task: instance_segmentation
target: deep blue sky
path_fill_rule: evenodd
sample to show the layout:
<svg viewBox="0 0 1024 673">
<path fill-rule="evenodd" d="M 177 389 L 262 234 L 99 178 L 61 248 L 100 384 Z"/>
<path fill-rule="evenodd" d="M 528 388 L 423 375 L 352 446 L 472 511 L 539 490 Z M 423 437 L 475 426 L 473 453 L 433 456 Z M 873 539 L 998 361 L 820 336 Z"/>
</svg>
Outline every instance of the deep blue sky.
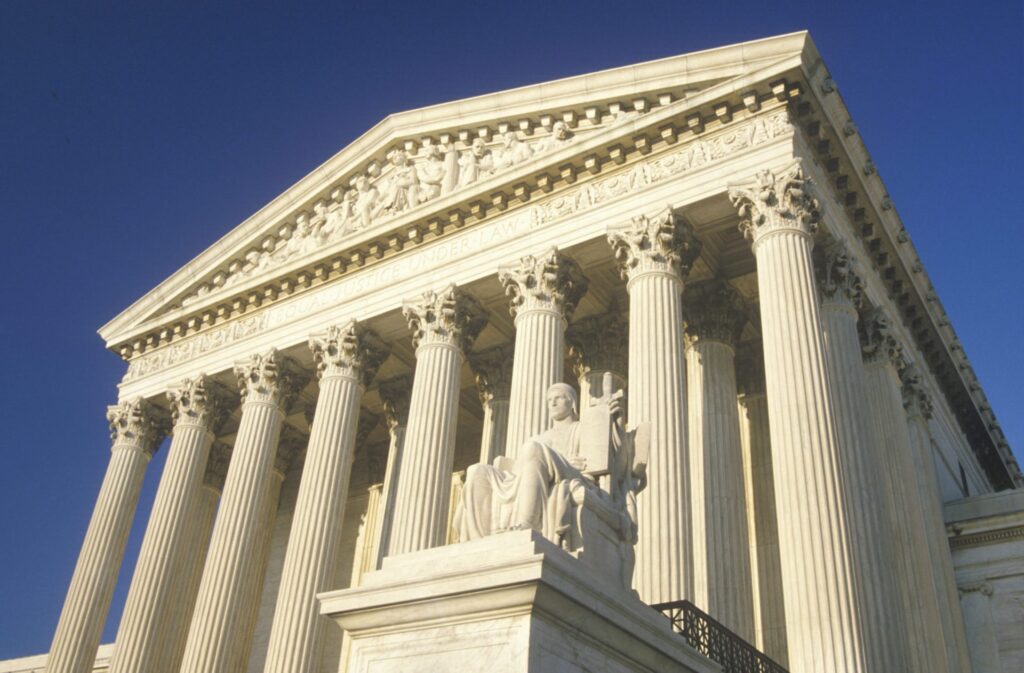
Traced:
<svg viewBox="0 0 1024 673">
<path fill-rule="evenodd" d="M 5 358 L 0 396 L 0 512 L 0 659 L 46 651 L 110 452 L 104 411 L 126 366 L 94 334 L 99 326 L 388 113 L 467 96 L 802 29 L 811 30 L 947 308 L 1011 443 L 1020 452 L 1024 438 L 1021 294 L 1022 225 L 1022 5 L 1018 2 L 679 2 L 483 3 L 324 3 L 320 6 L 291 3 L 35 2 L 5 0 L 0 3 L 0 221 L 3 233 L 0 350 Z M 151 465 L 103 642 L 112 640 L 165 452 Z"/>
</svg>

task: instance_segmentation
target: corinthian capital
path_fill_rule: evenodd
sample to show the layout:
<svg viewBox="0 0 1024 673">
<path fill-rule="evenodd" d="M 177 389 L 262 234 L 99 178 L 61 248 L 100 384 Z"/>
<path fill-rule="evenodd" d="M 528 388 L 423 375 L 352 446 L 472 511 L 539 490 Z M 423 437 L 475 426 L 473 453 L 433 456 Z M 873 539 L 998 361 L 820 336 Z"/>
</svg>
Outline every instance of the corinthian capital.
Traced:
<svg viewBox="0 0 1024 673">
<path fill-rule="evenodd" d="M 741 215 L 740 229 L 746 238 L 756 244 L 765 235 L 776 231 L 789 230 L 811 235 L 816 231 L 819 218 L 818 203 L 812 194 L 811 181 L 804 177 L 799 162 L 795 162 L 778 175 L 770 170 L 759 171 L 749 183 L 730 186 L 728 196 Z"/>
<path fill-rule="evenodd" d="M 845 243 L 837 239 L 834 239 L 827 244 L 815 250 L 814 260 L 818 286 L 823 302 L 847 303 L 855 307 L 859 306 L 862 298 L 863 283 L 857 272 L 856 263 Z"/>
<path fill-rule="evenodd" d="M 246 362 L 235 367 L 235 372 L 243 402 L 260 402 L 274 404 L 286 412 L 292 401 L 304 385 L 305 379 L 288 359 L 278 353 L 274 348 L 265 353 L 255 354 Z"/>
<path fill-rule="evenodd" d="M 910 363 L 900 371 L 904 406 L 909 417 L 921 416 L 926 419 L 931 418 L 933 411 L 933 406 L 931 396 L 925 388 L 923 378 L 916 365 Z"/>
<path fill-rule="evenodd" d="M 580 320 L 570 325 L 566 333 L 566 339 L 568 346 L 568 360 L 575 376 L 579 379 L 592 372 L 614 372 L 624 376 L 628 371 L 628 324 L 619 308 L 613 304 L 607 312 Z"/>
<path fill-rule="evenodd" d="M 203 373 L 196 377 L 183 380 L 178 388 L 167 392 L 167 398 L 170 404 L 172 421 L 175 426 L 182 424 L 202 426 L 214 434 L 231 413 L 230 398 L 224 390 Z"/>
<path fill-rule="evenodd" d="M 688 286 L 682 302 L 686 334 L 691 344 L 703 340 L 720 342 L 733 345 L 738 341 L 743 328 L 747 321 L 747 311 L 743 299 L 735 289 L 719 279 Z"/>
<path fill-rule="evenodd" d="M 513 355 L 513 346 L 509 344 L 490 348 L 469 354 L 469 362 L 474 375 L 480 396 L 481 404 L 485 406 L 495 399 L 503 399 L 508 400 L 510 396 Z"/>
<path fill-rule="evenodd" d="M 642 215 L 635 217 L 627 224 L 609 229 L 607 236 L 623 278 L 628 280 L 649 272 L 671 273 L 684 280 L 700 253 L 701 244 L 693 234 L 692 227 L 669 208 L 650 218 Z"/>
<path fill-rule="evenodd" d="M 412 333 L 414 347 L 433 344 L 444 344 L 457 347 L 464 353 L 468 352 L 473 342 L 487 322 L 487 313 L 475 299 L 452 284 L 440 292 L 427 291 L 418 299 L 405 302 L 403 306 L 403 312 Z"/>
<path fill-rule="evenodd" d="M 380 382 L 378 390 L 382 402 L 385 419 L 389 431 L 394 431 L 397 427 L 405 426 L 408 418 L 413 380 L 412 375 L 403 375 Z"/>
<path fill-rule="evenodd" d="M 861 312 L 858 327 L 863 359 L 865 364 L 890 363 L 898 369 L 903 366 L 903 354 L 902 347 L 893 333 L 889 320 L 884 311 L 876 307 L 870 307 Z"/>
<path fill-rule="evenodd" d="M 499 279 L 511 301 L 510 310 L 513 316 L 531 310 L 545 310 L 559 312 L 567 321 L 586 291 L 588 282 L 576 262 L 553 248 L 538 256 L 526 255 L 516 263 L 499 268 Z"/>
<path fill-rule="evenodd" d="M 107 419 L 109 423 L 111 438 L 114 445 L 131 446 L 152 455 L 168 432 L 167 418 L 161 410 L 141 397 L 133 400 L 123 401 L 116 405 L 108 406 Z"/>
<path fill-rule="evenodd" d="M 325 334 L 309 338 L 309 346 L 313 354 L 318 378 L 326 376 L 342 376 L 354 379 L 365 387 L 371 382 L 381 364 L 390 353 L 390 348 L 374 331 L 364 327 L 355 320 L 350 320 L 347 324 L 340 326 L 335 325 L 328 328 Z"/>
</svg>

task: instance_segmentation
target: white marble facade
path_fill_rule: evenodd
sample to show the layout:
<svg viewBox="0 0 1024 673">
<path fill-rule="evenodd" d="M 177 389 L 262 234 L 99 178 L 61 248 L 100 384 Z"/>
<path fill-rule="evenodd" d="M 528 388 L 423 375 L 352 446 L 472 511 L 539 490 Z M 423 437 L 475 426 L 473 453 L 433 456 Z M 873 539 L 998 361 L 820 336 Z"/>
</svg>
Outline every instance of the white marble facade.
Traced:
<svg viewBox="0 0 1024 673">
<path fill-rule="evenodd" d="M 603 383 L 627 390 L 623 419 L 645 426 L 644 468 L 627 496 L 636 534 L 633 587 L 647 604 L 690 600 L 793 672 L 866 673 L 1007 670 L 977 663 L 1003 654 L 999 631 L 981 656 L 974 643 L 1004 622 L 989 592 L 1003 581 L 957 574 L 942 525 L 942 501 L 1024 487 L 1024 480 L 894 206 L 808 33 L 796 33 L 553 82 L 391 116 L 233 230 L 101 329 L 108 346 L 126 360 L 127 370 L 109 415 L 113 437 L 110 463 L 47 657 L 0 663 L 0 671 L 224 672 L 335 673 L 354 655 L 316 596 L 361 584 L 383 561 L 455 542 L 466 468 L 480 462 L 512 467 L 525 443 L 553 423 L 545 391 L 556 382 L 570 382 L 585 409 L 603 399 Z M 168 454 L 116 641 L 97 650 L 147 462 L 166 435 Z"/>
</svg>

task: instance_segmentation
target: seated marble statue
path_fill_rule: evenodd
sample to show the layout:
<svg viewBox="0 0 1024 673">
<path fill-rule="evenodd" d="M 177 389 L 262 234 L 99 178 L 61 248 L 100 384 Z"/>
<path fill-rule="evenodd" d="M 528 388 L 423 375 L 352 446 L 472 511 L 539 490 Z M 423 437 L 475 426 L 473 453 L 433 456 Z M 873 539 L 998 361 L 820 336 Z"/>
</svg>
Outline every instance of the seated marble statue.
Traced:
<svg viewBox="0 0 1024 673">
<path fill-rule="evenodd" d="M 612 568 L 629 587 L 632 573 L 633 546 L 636 541 L 636 495 L 646 483 L 646 426 L 627 432 L 622 417 L 623 392 L 611 392 L 611 376 L 604 376 L 604 396 L 593 401 L 579 418 L 577 393 L 570 385 L 558 382 L 549 388 L 545 397 L 552 427 L 524 442 L 514 460 L 500 455 L 492 465 L 478 464 L 469 467 L 455 519 L 460 541 L 464 542 L 503 531 L 532 529 L 581 559 L 586 554 L 602 568 Z"/>
</svg>

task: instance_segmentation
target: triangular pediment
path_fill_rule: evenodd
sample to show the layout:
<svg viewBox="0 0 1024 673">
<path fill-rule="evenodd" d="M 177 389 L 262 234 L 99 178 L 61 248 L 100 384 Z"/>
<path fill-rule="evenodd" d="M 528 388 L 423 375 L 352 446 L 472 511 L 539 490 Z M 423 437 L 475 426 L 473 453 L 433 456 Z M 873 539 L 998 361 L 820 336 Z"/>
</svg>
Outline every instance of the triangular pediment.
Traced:
<svg viewBox="0 0 1024 673">
<path fill-rule="evenodd" d="M 454 206 L 471 198 L 490 200 L 498 183 L 558 168 L 573 156 L 588 152 L 598 139 L 649 124 L 657 124 L 716 91 L 734 90 L 730 82 L 750 86 L 817 53 L 805 32 L 703 51 L 510 90 L 391 115 L 268 204 L 99 330 L 111 348 L 136 336 L 222 304 L 225 300 L 249 289 L 258 293 L 267 280 L 306 266 L 400 222 L 449 216 Z"/>
</svg>

